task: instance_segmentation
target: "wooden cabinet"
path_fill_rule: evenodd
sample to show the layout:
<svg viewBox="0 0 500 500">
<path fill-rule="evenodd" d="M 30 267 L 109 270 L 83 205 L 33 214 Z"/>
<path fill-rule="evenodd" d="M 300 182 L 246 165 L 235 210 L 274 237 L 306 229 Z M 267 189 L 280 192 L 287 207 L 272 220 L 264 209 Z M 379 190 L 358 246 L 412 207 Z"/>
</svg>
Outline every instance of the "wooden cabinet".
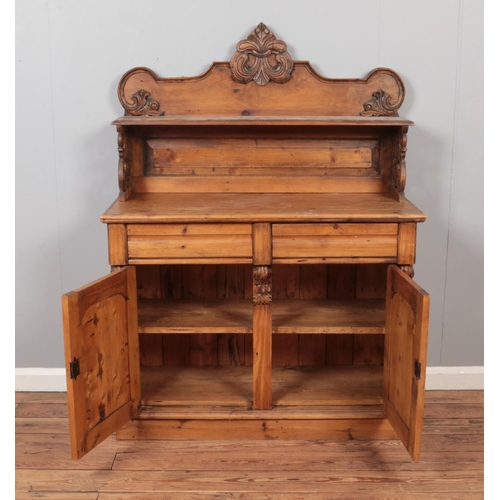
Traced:
<svg viewBox="0 0 500 500">
<path fill-rule="evenodd" d="M 119 197 L 100 219 L 108 225 L 110 275 L 63 296 L 63 308 L 72 458 L 79 459 L 115 431 L 120 439 L 401 439 L 414 460 L 419 460 L 425 378 L 429 297 L 413 280 L 417 226 L 426 216 L 404 197 L 406 134 L 411 122 L 397 115 L 404 98 L 404 84 L 394 71 L 380 67 L 361 80 L 334 80 L 319 76 L 307 62 L 292 61 L 284 44 L 261 23 L 238 47 L 230 63 L 214 63 L 206 73 L 196 78 L 159 78 L 147 68 L 132 69 L 121 79 L 117 93 L 126 115 L 114 122 L 118 131 Z"/>
</svg>

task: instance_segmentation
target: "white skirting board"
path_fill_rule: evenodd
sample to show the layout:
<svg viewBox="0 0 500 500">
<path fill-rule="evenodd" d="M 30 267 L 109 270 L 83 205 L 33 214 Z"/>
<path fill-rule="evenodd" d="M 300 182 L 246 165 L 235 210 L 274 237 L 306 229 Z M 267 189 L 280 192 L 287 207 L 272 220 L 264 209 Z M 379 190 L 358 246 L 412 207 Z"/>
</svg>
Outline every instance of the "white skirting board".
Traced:
<svg viewBox="0 0 500 500">
<path fill-rule="evenodd" d="M 471 367 L 428 367 L 426 374 L 426 390 L 484 390 L 484 366 Z M 15 390 L 27 392 L 66 392 L 66 376 L 64 368 L 16 368 L 15 373 Z"/>
<path fill-rule="evenodd" d="M 426 376 L 426 390 L 484 390 L 484 366 L 471 366 L 467 367 L 427 367 Z"/>
</svg>

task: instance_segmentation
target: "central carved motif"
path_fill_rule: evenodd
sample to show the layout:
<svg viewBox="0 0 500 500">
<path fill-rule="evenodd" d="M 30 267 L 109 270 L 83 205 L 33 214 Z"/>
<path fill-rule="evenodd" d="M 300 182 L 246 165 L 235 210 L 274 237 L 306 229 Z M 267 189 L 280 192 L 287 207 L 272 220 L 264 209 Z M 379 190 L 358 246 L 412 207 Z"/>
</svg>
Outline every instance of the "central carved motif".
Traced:
<svg viewBox="0 0 500 500">
<path fill-rule="evenodd" d="M 259 85 L 264 85 L 271 81 L 278 83 L 284 83 L 290 79 L 293 68 L 293 61 L 287 50 L 287 46 L 282 40 L 277 40 L 274 34 L 261 22 L 254 31 L 249 35 L 247 39 L 239 42 L 236 48 L 237 50 L 231 59 L 230 64 L 233 79 L 240 83 L 247 83 L 252 80 Z"/>
<path fill-rule="evenodd" d="M 271 305 L 272 301 L 271 287 L 272 279 L 272 271 L 270 266 L 254 266 L 253 273 L 254 286 L 253 301 L 254 305 L 258 306 L 261 305 Z"/>
</svg>

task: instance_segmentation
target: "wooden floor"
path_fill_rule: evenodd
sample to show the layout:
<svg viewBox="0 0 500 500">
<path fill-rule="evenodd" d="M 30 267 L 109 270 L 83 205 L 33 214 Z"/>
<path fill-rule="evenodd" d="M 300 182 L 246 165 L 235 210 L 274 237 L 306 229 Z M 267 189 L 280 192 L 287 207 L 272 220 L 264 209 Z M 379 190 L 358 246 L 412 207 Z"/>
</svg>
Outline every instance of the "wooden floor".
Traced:
<svg viewBox="0 0 500 500">
<path fill-rule="evenodd" d="M 170 442 L 160 441 L 117 441 L 113 435 L 87 456 L 77 462 L 70 460 L 66 397 L 65 393 L 16 393 L 16 500 L 39 498 L 61 500 L 193 500 L 203 499 L 274 500 L 426 500 L 483 499 L 483 447 L 484 431 L 482 391 L 433 391 L 426 393 L 426 404 L 422 460 L 414 464 L 398 441 L 209 441 Z"/>
</svg>

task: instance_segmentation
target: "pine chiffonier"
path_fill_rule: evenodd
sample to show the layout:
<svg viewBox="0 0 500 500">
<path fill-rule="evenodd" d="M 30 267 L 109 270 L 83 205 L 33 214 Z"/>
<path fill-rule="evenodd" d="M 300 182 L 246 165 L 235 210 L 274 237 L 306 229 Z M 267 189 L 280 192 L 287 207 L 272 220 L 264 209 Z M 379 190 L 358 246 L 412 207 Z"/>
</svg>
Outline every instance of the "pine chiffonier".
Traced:
<svg viewBox="0 0 500 500">
<path fill-rule="evenodd" d="M 417 224 L 427 217 L 404 197 L 407 130 L 414 123 L 397 115 L 406 93 L 401 78 L 389 68 L 376 68 L 363 79 L 330 79 L 319 75 L 308 62 L 292 60 L 285 45 L 262 23 L 245 40 L 240 41 L 230 62 L 215 62 L 199 77 L 159 78 L 149 68 L 135 68 L 123 75 L 117 96 L 126 113 L 114 121 L 118 134 L 119 197 L 101 217 L 108 229 L 110 274 L 62 297 L 72 457 L 80 458 L 116 431 L 118 439 L 361 439 L 400 439 L 414 460 L 419 460 L 423 414 L 429 306 L 429 295 L 413 281 Z"/>
</svg>

